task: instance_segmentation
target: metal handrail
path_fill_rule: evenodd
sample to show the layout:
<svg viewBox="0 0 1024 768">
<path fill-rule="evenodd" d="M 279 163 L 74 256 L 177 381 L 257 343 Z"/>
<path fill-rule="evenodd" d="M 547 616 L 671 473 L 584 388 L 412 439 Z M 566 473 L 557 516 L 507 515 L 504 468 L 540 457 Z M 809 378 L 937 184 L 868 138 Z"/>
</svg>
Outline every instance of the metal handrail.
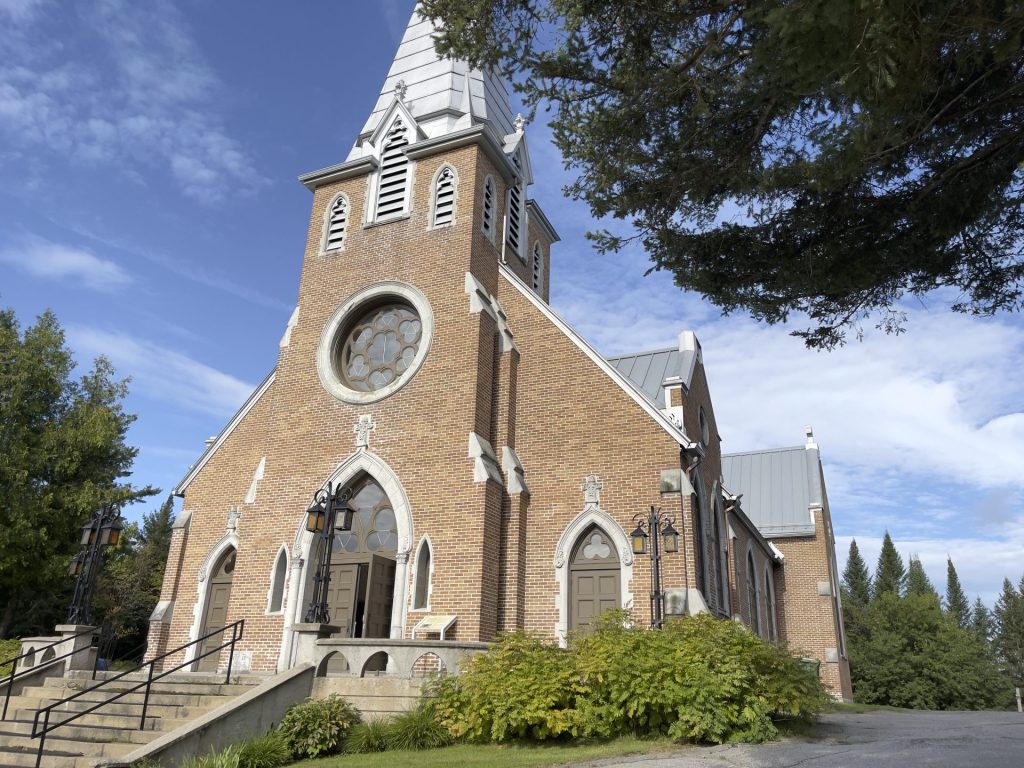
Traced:
<svg viewBox="0 0 1024 768">
<path fill-rule="evenodd" d="M 21 673 L 17 675 L 17 661 L 36 654 L 42 654 L 47 650 L 61 644 L 89 634 L 95 635 L 97 631 L 95 627 L 90 628 L 72 635 L 64 636 L 44 646 L 31 650 L 11 659 L 0 662 L 0 666 L 11 663 L 11 670 L 7 677 L 7 685 L 2 713 L 0 720 L 6 720 L 10 696 L 15 680 L 38 670 L 39 666 L 23 669 Z M 70 657 L 80 652 L 88 650 L 95 646 L 89 644 L 45 661 L 49 664 Z"/>
<path fill-rule="evenodd" d="M 245 619 L 241 619 L 231 624 L 216 630 L 112 677 L 105 679 L 99 683 L 37 710 L 34 716 L 31 737 L 40 739 L 35 766 L 39 768 L 43 753 L 46 735 L 57 728 L 70 723 L 145 687 L 139 730 L 145 730 L 145 726 L 152 684 L 164 677 L 226 648 L 230 648 L 228 664 L 224 684 L 229 684 L 236 643 L 242 639 Z M 149 668 L 146 680 L 84 710 L 51 725 L 49 719 L 52 711 L 56 708 L 102 688 L 144 668 Z M 171 668 L 155 674 L 155 664 L 171 656 L 203 642 L 216 635 L 222 635 L 231 629 L 231 638 Z M 40 715 L 43 719 L 41 730 L 39 726 Z"/>
</svg>

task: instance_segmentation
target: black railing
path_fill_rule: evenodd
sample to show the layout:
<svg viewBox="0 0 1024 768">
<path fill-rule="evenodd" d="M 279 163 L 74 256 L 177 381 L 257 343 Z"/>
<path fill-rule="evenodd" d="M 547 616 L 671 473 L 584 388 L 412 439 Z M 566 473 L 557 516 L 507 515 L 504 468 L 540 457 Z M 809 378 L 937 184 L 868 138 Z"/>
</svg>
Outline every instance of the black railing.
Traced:
<svg viewBox="0 0 1024 768">
<path fill-rule="evenodd" d="M 72 722 L 128 695 L 145 689 L 139 726 L 139 730 L 145 730 L 146 721 L 152 684 L 164 677 L 219 652 L 225 648 L 229 648 L 229 657 L 224 683 L 229 684 L 233 662 L 235 645 L 243 636 L 244 618 L 220 629 L 215 630 L 139 665 L 110 677 L 95 685 L 39 709 L 34 716 L 31 737 L 40 739 L 35 765 L 39 768 L 42 759 L 46 736 L 55 729 Z M 110 698 L 99 702 L 56 723 L 50 723 L 50 717 L 53 710 L 79 698 L 103 689 L 110 684 L 138 671 L 148 666 L 147 679 L 118 693 Z M 154 666 L 169 657 L 198 645 L 200 653 L 176 666 L 156 672 Z M 201 644 L 218 635 L 224 636 L 229 630 L 232 636 L 218 645 L 204 650 Z"/>
<path fill-rule="evenodd" d="M 75 634 L 62 637 L 46 645 L 33 649 L 14 658 L 0 662 L 0 667 L 11 664 L 11 669 L 6 678 L 7 683 L 1 720 L 6 720 L 10 696 L 15 681 L 38 670 L 44 663 L 48 665 L 54 662 L 68 658 L 78 653 L 92 649 L 94 645 L 84 646 L 57 656 L 43 660 L 38 664 L 27 669 L 23 669 L 21 673 L 17 674 L 17 662 L 28 657 L 39 654 L 41 659 L 45 652 L 63 643 L 69 642 L 86 635 L 95 635 L 97 632 L 96 628 L 90 628 Z"/>
</svg>

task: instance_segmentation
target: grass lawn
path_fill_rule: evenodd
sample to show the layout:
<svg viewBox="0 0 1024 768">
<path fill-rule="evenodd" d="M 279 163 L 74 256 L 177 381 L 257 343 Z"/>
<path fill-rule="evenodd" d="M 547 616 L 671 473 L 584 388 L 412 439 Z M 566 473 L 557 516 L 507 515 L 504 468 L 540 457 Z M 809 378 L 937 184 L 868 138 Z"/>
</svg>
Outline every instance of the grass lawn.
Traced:
<svg viewBox="0 0 1024 768">
<path fill-rule="evenodd" d="M 607 758 L 664 752 L 681 748 L 667 738 L 645 740 L 624 737 L 607 742 L 576 745 L 459 745 L 435 750 L 413 751 L 391 751 L 380 753 L 356 755 L 344 755 L 295 763 L 295 768 L 414 768 L 442 766 L 446 768 L 527 768 L 587 762 Z"/>
</svg>

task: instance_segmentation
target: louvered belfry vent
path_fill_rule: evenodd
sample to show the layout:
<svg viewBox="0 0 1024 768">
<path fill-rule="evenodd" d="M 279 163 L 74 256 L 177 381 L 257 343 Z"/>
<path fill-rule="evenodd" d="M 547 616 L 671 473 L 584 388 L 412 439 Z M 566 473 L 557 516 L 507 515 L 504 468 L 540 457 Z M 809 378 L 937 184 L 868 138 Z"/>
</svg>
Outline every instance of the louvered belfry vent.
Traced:
<svg viewBox="0 0 1024 768">
<path fill-rule="evenodd" d="M 489 175 L 485 181 L 484 189 L 483 208 L 483 217 L 482 228 L 484 233 L 493 240 L 493 209 L 494 189 L 493 180 Z"/>
<path fill-rule="evenodd" d="M 507 232 L 507 244 L 511 251 L 525 261 L 521 248 L 522 202 L 522 178 L 517 178 L 509 191 L 508 221 Z M 517 170 L 521 170 L 521 161 L 518 153 L 512 158 Z"/>
<path fill-rule="evenodd" d="M 446 167 L 438 174 L 435 191 L 434 226 L 450 225 L 453 221 L 455 197 L 455 174 L 451 167 Z"/>
<path fill-rule="evenodd" d="M 396 120 L 389 133 L 381 158 L 380 183 L 377 204 L 377 220 L 400 214 L 405 210 L 408 185 L 408 160 L 405 153 L 405 148 L 409 144 L 406 127 L 401 120 Z"/>
<path fill-rule="evenodd" d="M 541 294 L 543 272 L 542 255 L 539 243 L 535 243 L 533 251 L 533 288 L 536 293 Z"/>
<path fill-rule="evenodd" d="M 329 251 L 342 248 L 346 232 L 348 209 L 348 200 L 342 196 L 337 199 L 333 204 L 330 211 L 324 250 Z"/>
</svg>

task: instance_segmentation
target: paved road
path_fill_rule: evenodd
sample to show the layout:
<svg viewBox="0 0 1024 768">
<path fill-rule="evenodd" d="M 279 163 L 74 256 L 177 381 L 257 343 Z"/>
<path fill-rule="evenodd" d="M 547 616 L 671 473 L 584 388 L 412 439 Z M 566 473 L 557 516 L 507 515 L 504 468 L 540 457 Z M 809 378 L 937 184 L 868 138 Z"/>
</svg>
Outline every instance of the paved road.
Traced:
<svg viewBox="0 0 1024 768">
<path fill-rule="evenodd" d="M 915 768 L 1024 768 L 1024 715 L 1016 713 L 875 712 L 867 714 L 835 713 L 824 717 L 811 738 L 790 740 L 761 746 L 733 745 L 686 749 L 671 755 L 650 756 L 603 762 L 601 767 L 626 766 L 637 768 Z"/>
</svg>

